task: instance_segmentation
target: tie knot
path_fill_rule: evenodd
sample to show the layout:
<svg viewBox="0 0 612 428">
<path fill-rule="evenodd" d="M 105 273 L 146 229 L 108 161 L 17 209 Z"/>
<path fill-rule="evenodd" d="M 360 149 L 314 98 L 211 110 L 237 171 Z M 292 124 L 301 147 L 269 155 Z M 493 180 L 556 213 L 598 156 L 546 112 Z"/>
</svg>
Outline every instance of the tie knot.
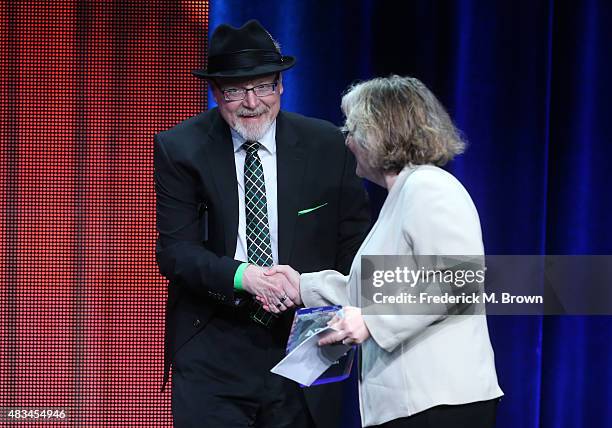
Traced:
<svg viewBox="0 0 612 428">
<path fill-rule="evenodd" d="M 257 153 L 258 150 L 261 145 L 259 142 L 255 141 L 246 141 L 243 145 L 243 147 L 246 151 L 247 153 L 252 155 L 253 154 Z"/>
</svg>

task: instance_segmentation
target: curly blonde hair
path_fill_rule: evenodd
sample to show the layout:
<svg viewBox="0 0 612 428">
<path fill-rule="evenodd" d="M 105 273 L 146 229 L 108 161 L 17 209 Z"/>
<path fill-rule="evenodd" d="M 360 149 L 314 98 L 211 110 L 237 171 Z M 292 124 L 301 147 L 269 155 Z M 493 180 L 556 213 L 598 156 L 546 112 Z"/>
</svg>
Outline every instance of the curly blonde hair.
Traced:
<svg viewBox="0 0 612 428">
<path fill-rule="evenodd" d="M 343 96 L 341 106 L 346 119 L 345 129 L 352 133 L 356 142 L 366 149 L 371 156 L 369 160 L 370 165 L 385 172 L 399 173 L 406 165 L 434 164 L 440 166 L 444 165 L 465 150 L 466 144 L 444 108 L 434 95 L 422 82 L 415 78 L 393 75 L 387 78 L 377 78 L 352 85 Z"/>
</svg>

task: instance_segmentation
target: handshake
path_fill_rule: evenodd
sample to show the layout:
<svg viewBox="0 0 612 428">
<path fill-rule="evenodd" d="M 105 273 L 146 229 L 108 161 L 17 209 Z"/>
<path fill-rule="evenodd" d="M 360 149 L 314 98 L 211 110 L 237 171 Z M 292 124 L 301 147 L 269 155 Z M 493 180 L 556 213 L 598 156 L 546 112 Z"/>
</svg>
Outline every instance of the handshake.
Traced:
<svg viewBox="0 0 612 428">
<path fill-rule="evenodd" d="M 283 312 L 292 307 L 301 305 L 302 301 L 300 293 L 300 274 L 288 265 L 281 265 L 265 268 L 253 265 L 249 265 L 243 273 L 243 286 L 244 290 L 255 296 L 265 310 L 277 314 Z M 360 307 L 344 306 L 343 311 L 343 316 L 336 315 L 328 324 L 333 330 L 319 340 L 318 345 L 326 345 L 341 342 L 346 345 L 361 344 L 370 337 L 370 333 L 362 315 Z"/>
<path fill-rule="evenodd" d="M 266 311 L 277 314 L 285 311 L 294 306 L 298 306 L 302 304 L 300 293 L 300 274 L 288 265 L 279 265 L 268 268 L 253 265 L 249 265 L 245 270 L 243 276 L 243 289 L 253 295 L 261 304 Z"/>
</svg>

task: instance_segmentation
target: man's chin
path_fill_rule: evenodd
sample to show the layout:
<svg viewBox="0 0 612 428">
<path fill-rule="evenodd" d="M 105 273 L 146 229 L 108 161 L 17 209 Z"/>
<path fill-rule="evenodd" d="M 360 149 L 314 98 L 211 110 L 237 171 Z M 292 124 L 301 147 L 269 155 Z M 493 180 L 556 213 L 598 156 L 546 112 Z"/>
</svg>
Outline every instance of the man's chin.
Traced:
<svg viewBox="0 0 612 428">
<path fill-rule="evenodd" d="M 236 122 L 235 129 L 245 140 L 249 140 L 256 141 L 261 139 L 265 134 L 268 130 L 272 122 L 268 121 L 261 117 L 253 118 L 246 118 L 242 117 Z"/>
</svg>

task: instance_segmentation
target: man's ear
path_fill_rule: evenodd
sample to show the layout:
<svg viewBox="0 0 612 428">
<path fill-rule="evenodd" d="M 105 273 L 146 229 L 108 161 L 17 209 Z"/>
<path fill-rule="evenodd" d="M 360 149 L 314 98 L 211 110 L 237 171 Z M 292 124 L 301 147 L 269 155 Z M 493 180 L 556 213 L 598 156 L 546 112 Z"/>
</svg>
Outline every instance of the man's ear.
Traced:
<svg viewBox="0 0 612 428">
<path fill-rule="evenodd" d="M 277 76 L 278 85 L 279 95 L 282 95 L 284 90 L 282 83 L 282 73 L 279 72 Z"/>
</svg>

